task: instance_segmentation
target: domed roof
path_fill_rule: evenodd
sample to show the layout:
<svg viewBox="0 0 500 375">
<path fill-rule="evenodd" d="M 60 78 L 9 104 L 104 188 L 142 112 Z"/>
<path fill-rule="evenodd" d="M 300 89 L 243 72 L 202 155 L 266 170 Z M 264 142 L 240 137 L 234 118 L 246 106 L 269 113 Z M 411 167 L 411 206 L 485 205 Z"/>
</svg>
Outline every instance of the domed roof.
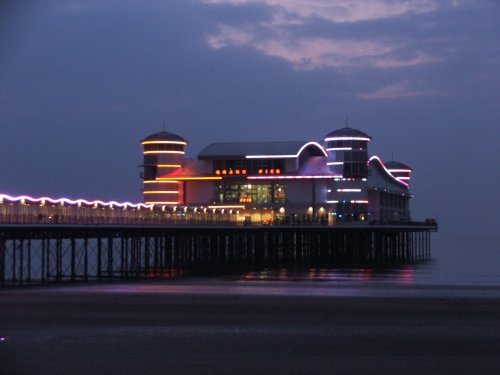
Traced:
<svg viewBox="0 0 500 375">
<path fill-rule="evenodd" d="M 394 161 L 389 161 L 385 163 L 386 168 L 389 169 L 401 169 L 414 170 L 410 167 L 400 162 Z"/>
<path fill-rule="evenodd" d="M 337 137 L 358 137 L 367 138 L 371 140 L 373 138 L 372 137 L 363 132 L 359 130 L 348 127 L 343 127 L 345 128 L 338 129 L 331 132 L 325 136 L 325 140 L 326 138 Z"/>
<path fill-rule="evenodd" d="M 181 137 L 173 133 L 163 131 L 150 135 L 142 140 L 141 143 L 143 142 L 150 141 L 171 141 L 186 142 L 187 144 L 187 141 Z"/>
</svg>

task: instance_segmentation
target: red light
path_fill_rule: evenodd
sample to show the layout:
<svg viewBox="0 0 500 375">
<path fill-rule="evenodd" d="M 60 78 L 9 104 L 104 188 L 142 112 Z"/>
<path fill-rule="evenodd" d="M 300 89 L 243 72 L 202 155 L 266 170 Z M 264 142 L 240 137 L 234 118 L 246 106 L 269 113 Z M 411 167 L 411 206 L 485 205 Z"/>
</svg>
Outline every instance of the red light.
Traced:
<svg viewBox="0 0 500 375">
<path fill-rule="evenodd" d="M 258 171 L 259 174 L 262 174 L 263 172 L 262 168 L 261 170 L 260 168 Z"/>
<path fill-rule="evenodd" d="M 270 169 L 270 174 L 274 174 L 274 169 Z"/>
<path fill-rule="evenodd" d="M 227 171 L 226 170 L 222 170 L 222 174 L 225 175 L 227 174 Z"/>
<path fill-rule="evenodd" d="M 246 169 L 243 169 L 242 172 L 243 176 L 244 175 L 247 173 Z"/>
<path fill-rule="evenodd" d="M 281 173 L 280 169 L 276 169 L 276 174 L 280 174 Z"/>
<path fill-rule="evenodd" d="M 216 173 L 215 171 L 216 175 L 220 175 L 221 174 L 220 170 L 216 170 Z"/>
<path fill-rule="evenodd" d="M 238 175 L 240 174 L 240 170 L 235 170 L 235 174 Z"/>
</svg>

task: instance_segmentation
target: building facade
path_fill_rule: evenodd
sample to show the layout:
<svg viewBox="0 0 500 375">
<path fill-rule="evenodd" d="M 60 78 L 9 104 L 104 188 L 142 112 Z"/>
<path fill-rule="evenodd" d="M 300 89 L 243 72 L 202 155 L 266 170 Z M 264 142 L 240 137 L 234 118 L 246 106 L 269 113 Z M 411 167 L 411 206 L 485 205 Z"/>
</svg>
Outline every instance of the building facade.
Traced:
<svg viewBox="0 0 500 375">
<path fill-rule="evenodd" d="M 319 222 L 371 222 L 382 223 L 410 221 L 409 201 L 410 197 L 409 182 L 412 169 L 404 164 L 393 161 L 384 164 L 380 158 L 368 155 L 368 145 L 372 138 L 364 132 L 346 127 L 327 134 L 322 141 L 292 142 L 273 142 L 213 143 L 204 148 L 195 159 L 185 158 L 186 140 L 175 134 L 163 131 L 149 136 L 141 141 L 144 156 L 142 176 L 144 203 L 174 208 L 179 206 L 209 209 L 225 209 L 238 212 L 238 220 L 268 223 Z"/>
</svg>

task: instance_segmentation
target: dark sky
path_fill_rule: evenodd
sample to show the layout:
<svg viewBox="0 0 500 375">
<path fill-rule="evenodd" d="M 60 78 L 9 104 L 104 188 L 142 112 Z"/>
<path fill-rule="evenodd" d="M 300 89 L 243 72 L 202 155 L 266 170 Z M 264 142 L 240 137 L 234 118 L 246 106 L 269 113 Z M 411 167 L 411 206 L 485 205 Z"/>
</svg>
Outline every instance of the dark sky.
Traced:
<svg viewBox="0 0 500 375">
<path fill-rule="evenodd" d="M 383 0 L 263 0 L 149 1 L 135 0 L 4 1 L 0 3 L 0 167 L 2 172 L 0 191 L 6 193 L 140 201 L 141 138 L 161 130 L 165 120 L 167 129 L 188 139 L 188 156 L 194 157 L 206 144 L 217 141 L 262 140 L 321 140 L 325 134 L 344 125 L 347 112 L 350 126 L 374 136 L 369 151 L 385 160 L 395 159 L 412 166 L 413 216 L 418 219 L 437 215 L 444 234 L 498 236 L 500 204 L 500 1 L 437 0 L 407 1 Z"/>
</svg>

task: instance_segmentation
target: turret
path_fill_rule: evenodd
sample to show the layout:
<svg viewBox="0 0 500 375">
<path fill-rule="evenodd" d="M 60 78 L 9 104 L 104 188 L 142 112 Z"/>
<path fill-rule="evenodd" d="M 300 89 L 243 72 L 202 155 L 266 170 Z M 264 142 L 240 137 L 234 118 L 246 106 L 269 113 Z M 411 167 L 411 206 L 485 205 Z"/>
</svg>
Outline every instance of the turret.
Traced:
<svg viewBox="0 0 500 375">
<path fill-rule="evenodd" d="M 324 147 L 328 154 L 328 159 L 327 163 L 331 171 L 345 178 L 367 178 L 368 143 L 372 138 L 363 132 L 349 127 L 345 127 L 334 131 L 326 135 L 324 141 Z"/>
<path fill-rule="evenodd" d="M 156 179 L 160 176 L 175 172 L 181 169 L 185 159 L 185 153 L 184 149 L 188 142 L 178 135 L 164 131 L 150 135 L 141 141 L 141 145 L 143 145 L 143 172 L 141 176 L 143 180 L 143 194 L 145 203 L 165 205 L 176 205 L 179 201 L 179 183 L 176 181 L 160 181 Z"/>
</svg>

